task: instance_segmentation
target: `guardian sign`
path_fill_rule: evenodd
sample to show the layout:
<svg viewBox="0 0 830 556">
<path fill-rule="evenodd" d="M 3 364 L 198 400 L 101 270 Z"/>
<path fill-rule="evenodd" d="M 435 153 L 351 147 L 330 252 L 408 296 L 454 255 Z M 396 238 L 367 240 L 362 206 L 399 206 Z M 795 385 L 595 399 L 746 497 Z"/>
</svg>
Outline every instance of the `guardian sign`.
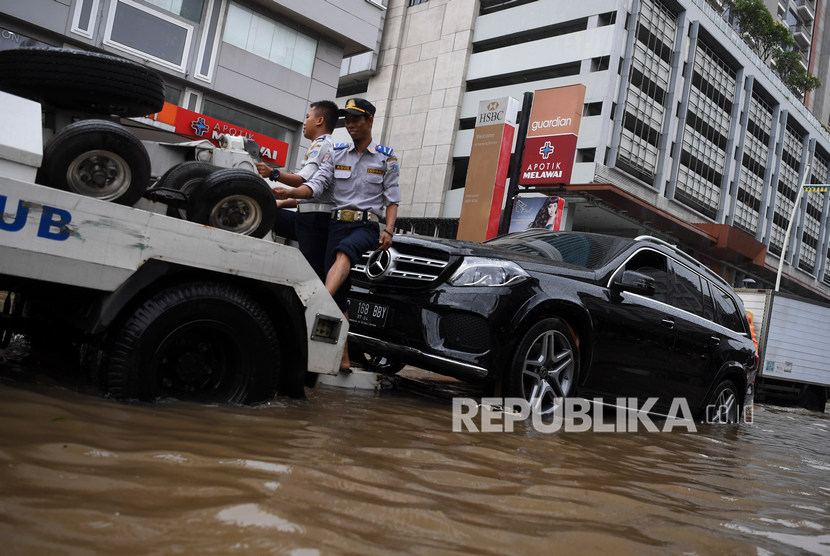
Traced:
<svg viewBox="0 0 830 556">
<path fill-rule="evenodd" d="M 535 91 L 523 156 L 519 184 L 532 186 L 570 183 L 585 93 L 585 85 L 578 84 L 570 86 Z"/>
</svg>

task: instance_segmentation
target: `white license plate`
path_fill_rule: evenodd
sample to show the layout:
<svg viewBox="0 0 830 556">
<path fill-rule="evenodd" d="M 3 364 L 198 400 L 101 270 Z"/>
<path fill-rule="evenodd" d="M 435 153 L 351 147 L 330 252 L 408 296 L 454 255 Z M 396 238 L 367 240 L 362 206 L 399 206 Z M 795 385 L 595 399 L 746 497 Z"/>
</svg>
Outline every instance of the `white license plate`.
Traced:
<svg viewBox="0 0 830 556">
<path fill-rule="evenodd" d="M 349 315 L 350 320 L 364 325 L 378 327 L 385 326 L 390 310 L 388 306 L 376 303 L 353 299 L 350 304 Z"/>
</svg>

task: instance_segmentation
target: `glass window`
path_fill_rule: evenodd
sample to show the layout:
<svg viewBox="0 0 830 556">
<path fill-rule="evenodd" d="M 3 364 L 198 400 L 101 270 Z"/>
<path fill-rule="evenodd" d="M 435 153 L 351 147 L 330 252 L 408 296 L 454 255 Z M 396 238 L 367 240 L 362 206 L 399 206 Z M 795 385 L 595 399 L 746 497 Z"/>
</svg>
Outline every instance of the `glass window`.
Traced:
<svg viewBox="0 0 830 556">
<path fill-rule="evenodd" d="M 672 265 L 674 276 L 671 299 L 674 306 L 680 309 L 700 316 L 704 316 L 702 299 L 701 278 L 697 273 L 676 261 L 672 261 Z"/>
<path fill-rule="evenodd" d="M 630 244 L 630 240 L 587 233 L 565 232 L 556 232 L 540 229 L 532 229 L 522 232 L 518 232 L 488 240 L 487 244 L 498 245 L 518 252 L 542 257 L 574 266 L 591 269 L 597 269 L 608 263 L 621 249 Z"/>
<path fill-rule="evenodd" d="M 714 312 L 714 304 L 711 291 L 710 284 L 708 280 L 702 280 L 703 296 L 703 317 L 711 321 L 715 321 Z"/>
<path fill-rule="evenodd" d="M 184 68 L 192 31 L 192 27 L 171 17 L 128 0 L 121 0 L 114 5 L 115 12 L 111 19 L 111 27 L 105 40 L 134 50 L 164 61 L 180 70 Z"/>
<path fill-rule="evenodd" d="M 176 15 L 180 16 L 196 23 L 200 22 L 203 5 L 204 0 L 144 0 L 148 3 L 158 7 Z"/>
<path fill-rule="evenodd" d="M 227 16 L 223 37 L 223 41 L 242 49 L 247 49 L 247 39 L 252 23 L 253 13 L 248 10 L 242 9 L 231 3 Z"/>
<path fill-rule="evenodd" d="M 292 28 L 255 13 L 235 3 L 230 3 L 222 41 L 228 43 L 304 75 L 311 76 L 316 56 L 317 41 L 311 37 L 299 32 Z"/>
<path fill-rule="evenodd" d="M 264 119 L 217 103 L 209 100 L 204 100 L 202 109 L 202 113 L 206 115 L 260 134 L 283 141 L 289 142 L 293 136 L 293 130 L 289 128 L 269 121 Z"/>
<path fill-rule="evenodd" d="M 316 55 L 317 41 L 303 34 L 297 33 L 297 39 L 294 50 L 294 57 L 291 65 L 291 69 L 299 73 L 303 73 L 303 68 L 313 68 L 314 62 Z"/>
<path fill-rule="evenodd" d="M 268 59 L 271 51 L 274 38 L 275 25 L 265 18 L 254 13 L 247 42 L 246 50 L 256 55 Z M 281 65 L 287 65 L 282 62 Z"/>
<path fill-rule="evenodd" d="M 165 101 L 171 104 L 175 105 L 179 105 L 181 98 L 182 91 L 178 88 L 165 83 L 164 88 L 164 97 Z"/>
<path fill-rule="evenodd" d="M 655 287 L 654 299 L 666 303 L 668 300 L 668 288 L 669 280 L 667 268 L 667 257 L 659 252 L 646 249 L 637 253 L 625 266 L 625 270 L 635 271 L 653 278 Z"/>
<path fill-rule="evenodd" d="M 745 333 L 743 321 L 738 312 L 738 308 L 731 296 L 719 288 L 716 287 L 712 289 L 715 302 L 716 312 L 716 322 L 734 331 L 741 333 Z"/>
</svg>

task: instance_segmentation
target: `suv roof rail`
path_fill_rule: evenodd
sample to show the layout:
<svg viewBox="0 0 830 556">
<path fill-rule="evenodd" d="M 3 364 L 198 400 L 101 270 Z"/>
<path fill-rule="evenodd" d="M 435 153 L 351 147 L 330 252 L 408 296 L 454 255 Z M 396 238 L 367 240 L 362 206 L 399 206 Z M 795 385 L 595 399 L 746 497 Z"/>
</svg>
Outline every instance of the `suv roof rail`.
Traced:
<svg viewBox="0 0 830 556">
<path fill-rule="evenodd" d="M 650 235 L 641 235 L 634 238 L 637 241 L 646 241 L 662 245 L 670 248 L 681 257 L 687 261 L 693 263 L 698 268 L 703 268 L 709 271 L 713 275 L 717 277 L 724 285 L 729 285 L 724 278 L 719 275 L 707 267 L 699 261 L 687 253 L 679 249 L 679 247 L 664 240 Z"/>
</svg>

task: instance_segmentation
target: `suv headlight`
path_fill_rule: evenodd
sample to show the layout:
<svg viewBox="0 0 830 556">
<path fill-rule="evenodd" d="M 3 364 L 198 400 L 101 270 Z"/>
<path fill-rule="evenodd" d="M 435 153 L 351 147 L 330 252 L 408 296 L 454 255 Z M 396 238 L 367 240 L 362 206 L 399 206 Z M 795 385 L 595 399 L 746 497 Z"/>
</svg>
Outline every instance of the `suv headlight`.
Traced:
<svg viewBox="0 0 830 556">
<path fill-rule="evenodd" d="M 447 282 L 451 285 L 456 286 L 502 286 L 515 284 L 529 278 L 528 274 L 518 265 L 510 261 L 474 257 L 470 257 L 463 260 L 461 265 Z"/>
</svg>

